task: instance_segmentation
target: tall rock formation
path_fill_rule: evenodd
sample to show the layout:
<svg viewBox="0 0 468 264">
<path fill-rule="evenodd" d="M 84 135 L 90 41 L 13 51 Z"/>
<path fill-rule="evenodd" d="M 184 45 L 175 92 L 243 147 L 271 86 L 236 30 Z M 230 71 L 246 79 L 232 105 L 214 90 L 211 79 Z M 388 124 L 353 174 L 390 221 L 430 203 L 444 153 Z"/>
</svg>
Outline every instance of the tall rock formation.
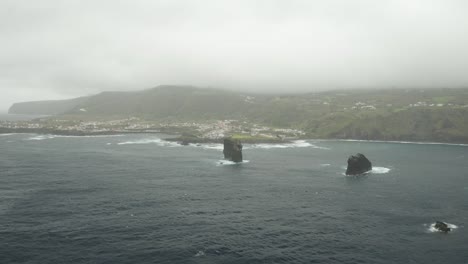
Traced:
<svg viewBox="0 0 468 264">
<path fill-rule="evenodd" d="M 243 161 L 242 156 L 242 145 L 240 141 L 241 140 L 230 138 L 225 138 L 224 141 L 224 148 L 223 150 L 224 158 L 231 161 L 236 162 L 241 162 Z"/>
</svg>

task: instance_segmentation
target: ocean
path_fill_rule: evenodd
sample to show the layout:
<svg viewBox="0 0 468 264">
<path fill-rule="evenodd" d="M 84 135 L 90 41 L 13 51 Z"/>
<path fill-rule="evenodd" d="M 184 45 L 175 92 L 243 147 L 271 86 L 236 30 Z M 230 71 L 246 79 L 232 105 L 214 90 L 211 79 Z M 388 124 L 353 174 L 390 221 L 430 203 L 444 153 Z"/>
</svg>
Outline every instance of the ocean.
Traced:
<svg viewBox="0 0 468 264">
<path fill-rule="evenodd" d="M 275 145 L 244 145 L 244 164 L 234 164 L 222 161 L 222 146 L 217 144 L 182 146 L 161 140 L 166 135 L 135 135 L 78 137 L 28 134 L 0 134 L 0 263 L 374 263 L 468 263 L 468 145 L 394 143 L 354 141 L 307 140 Z M 373 171 L 363 176 L 344 176 L 348 156 L 359 152 L 366 155 L 374 165 Z M 438 220 L 449 223 L 454 229 L 447 234 L 435 231 L 431 225 Z"/>
</svg>

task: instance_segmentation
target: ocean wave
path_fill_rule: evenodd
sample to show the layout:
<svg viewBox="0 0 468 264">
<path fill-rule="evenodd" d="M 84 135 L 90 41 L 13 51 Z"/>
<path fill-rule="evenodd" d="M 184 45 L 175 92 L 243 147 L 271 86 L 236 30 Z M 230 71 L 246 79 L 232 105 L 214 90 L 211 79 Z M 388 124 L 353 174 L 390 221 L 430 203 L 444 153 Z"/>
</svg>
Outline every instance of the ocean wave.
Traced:
<svg viewBox="0 0 468 264">
<path fill-rule="evenodd" d="M 370 173 L 377 174 L 383 174 L 387 173 L 391 170 L 390 168 L 382 167 L 372 167 L 372 171 L 371 169 Z"/>
<path fill-rule="evenodd" d="M 440 229 L 435 228 L 436 223 L 432 223 L 429 225 L 426 224 L 425 226 L 428 226 L 427 230 L 432 233 L 437 232 L 443 232 L 439 230 Z M 458 226 L 456 225 L 444 222 L 449 228 L 453 230 L 458 228 Z"/>
<path fill-rule="evenodd" d="M 427 145 L 442 145 L 457 146 L 461 146 L 468 147 L 468 144 L 456 143 L 433 142 L 404 141 L 395 141 L 375 140 L 368 140 L 348 139 L 317 139 L 317 141 L 324 141 L 322 142 L 331 141 L 354 142 L 359 142 L 380 143 L 387 143 L 402 144 L 406 144 Z"/>
<path fill-rule="evenodd" d="M 117 134 L 115 135 L 81 135 L 83 136 L 77 135 L 51 135 L 55 138 L 103 138 L 114 137 L 118 137 L 125 136 L 122 134 Z"/>
<path fill-rule="evenodd" d="M 224 148 L 223 144 L 202 144 L 201 147 L 205 149 L 214 150 L 223 150 Z"/>
<path fill-rule="evenodd" d="M 282 148 L 280 149 L 289 148 L 304 148 L 308 147 L 318 149 L 329 150 L 330 148 L 318 146 L 310 143 L 304 140 L 297 140 L 290 143 L 278 144 L 246 144 L 243 149 L 267 149 Z"/>
<path fill-rule="evenodd" d="M 281 149 L 290 148 L 307 148 L 305 147 L 320 149 L 329 150 L 329 148 L 323 147 L 318 146 L 305 141 L 306 140 L 298 140 L 290 143 L 278 144 L 270 144 L 266 143 L 258 144 L 244 144 L 243 148 L 244 150 L 255 149 L 273 149 L 277 148 Z M 145 139 L 136 140 L 132 141 L 128 141 L 117 143 L 117 145 L 145 144 L 156 144 L 160 146 L 178 147 L 183 146 L 176 142 L 165 141 L 165 140 L 158 138 L 147 138 Z M 192 143 L 187 146 L 196 147 L 200 147 L 207 150 L 213 150 L 222 151 L 224 147 L 223 144 L 212 143 L 208 143 L 192 144 Z M 182 147 L 187 147 L 186 145 Z"/>
<path fill-rule="evenodd" d="M 119 145 L 130 145 L 151 144 L 155 144 L 159 146 L 164 146 L 173 147 L 182 146 L 176 142 L 165 141 L 165 140 L 158 138 L 153 138 L 151 139 L 145 139 L 130 141 L 120 142 L 116 144 Z"/>
<path fill-rule="evenodd" d="M 0 134 L 0 136 L 8 136 L 15 135 L 18 133 L 10 133 L 6 134 Z"/>
<path fill-rule="evenodd" d="M 36 135 L 38 136 L 33 136 L 26 139 L 25 140 L 39 141 L 41 140 L 52 139 L 58 137 L 54 135 Z"/>
<path fill-rule="evenodd" d="M 35 135 L 26 139 L 27 140 L 41 140 L 59 138 L 100 138 L 115 137 L 119 137 L 124 135 L 85 135 L 81 136 L 75 135 L 56 135 L 48 134 L 46 135 Z"/>
<path fill-rule="evenodd" d="M 382 167 L 372 167 L 372 170 L 365 172 L 359 175 L 376 174 L 385 174 L 389 172 L 390 172 L 391 169 L 390 168 Z M 356 176 L 354 175 L 346 175 L 346 173 L 344 172 L 342 172 L 342 175 L 347 176 Z M 340 167 L 345 170 L 348 168 L 345 166 Z"/>
<path fill-rule="evenodd" d="M 121 137 L 125 135 L 121 134 L 117 134 L 115 135 L 86 135 L 82 136 L 70 135 L 59 135 L 55 137 L 64 138 L 100 138 L 117 137 Z"/>
<path fill-rule="evenodd" d="M 246 163 L 247 163 L 251 162 L 248 160 L 244 160 L 241 162 L 237 163 L 232 161 L 224 160 L 220 160 L 215 163 L 219 166 L 225 166 L 234 165 L 238 165 Z"/>
</svg>

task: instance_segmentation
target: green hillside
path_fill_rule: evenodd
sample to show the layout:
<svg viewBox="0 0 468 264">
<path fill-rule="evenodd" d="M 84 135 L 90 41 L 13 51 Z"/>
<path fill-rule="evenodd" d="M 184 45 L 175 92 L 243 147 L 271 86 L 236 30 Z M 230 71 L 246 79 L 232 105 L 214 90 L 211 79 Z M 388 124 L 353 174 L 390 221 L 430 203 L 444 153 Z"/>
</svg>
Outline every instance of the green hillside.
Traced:
<svg viewBox="0 0 468 264">
<path fill-rule="evenodd" d="M 74 114 L 93 116 L 139 116 L 151 119 L 205 119 L 236 118 L 242 113 L 245 108 L 245 103 L 241 95 L 226 91 L 207 89 L 201 89 L 192 87 L 170 86 L 161 86 L 156 88 L 137 92 L 105 92 L 92 97 L 85 102 L 64 113 L 69 115 Z M 85 108 L 86 112 L 80 111 Z"/>
<path fill-rule="evenodd" d="M 468 143 L 468 89 L 384 90 L 353 90 L 300 94 L 251 94 L 212 89 L 204 89 L 188 86 L 160 86 L 155 88 L 136 92 L 106 92 L 93 96 L 61 101 L 37 102 L 15 104 L 9 111 L 13 113 L 44 114 L 60 114 L 63 118 L 96 119 L 112 119 L 126 117 L 138 117 L 146 120 L 163 121 L 198 121 L 222 119 L 233 119 L 257 123 L 273 127 L 302 129 L 310 138 L 345 138 L 362 139 L 461 142 Z M 25 110 L 35 110 L 38 112 L 25 112 Z"/>
</svg>

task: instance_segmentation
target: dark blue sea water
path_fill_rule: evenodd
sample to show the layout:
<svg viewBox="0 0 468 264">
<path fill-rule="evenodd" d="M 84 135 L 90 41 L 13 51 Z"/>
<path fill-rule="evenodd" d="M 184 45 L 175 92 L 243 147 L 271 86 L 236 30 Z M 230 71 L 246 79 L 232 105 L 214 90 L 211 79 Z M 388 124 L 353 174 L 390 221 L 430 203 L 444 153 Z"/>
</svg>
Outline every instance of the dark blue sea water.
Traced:
<svg viewBox="0 0 468 264">
<path fill-rule="evenodd" d="M 245 145 L 244 157 L 248 162 L 237 165 L 221 163 L 222 151 L 218 145 L 189 146 L 185 147 L 163 142 L 154 135 L 138 135 L 91 137 L 67 137 L 12 134 L 0 136 L 0 263 L 468 263 L 468 146 L 363 142 L 305 141 L 287 145 Z M 360 177 L 344 177 L 347 156 L 358 152 L 364 153 L 374 163 L 375 171 Z M 453 232 L 446 234 L 432 231 L 430 225 L 440 219 L 457 227 Z"/>
</svg>

